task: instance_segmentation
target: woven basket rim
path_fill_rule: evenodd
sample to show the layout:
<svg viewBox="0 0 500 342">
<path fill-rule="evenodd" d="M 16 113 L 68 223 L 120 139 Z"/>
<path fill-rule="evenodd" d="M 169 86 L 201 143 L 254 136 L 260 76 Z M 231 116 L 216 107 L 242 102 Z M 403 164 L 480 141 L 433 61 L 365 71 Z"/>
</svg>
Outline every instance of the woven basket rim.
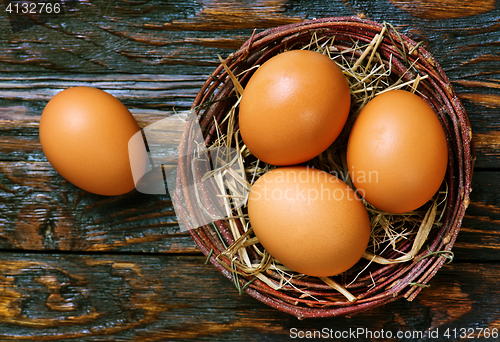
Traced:
<svg viewBox="0 0 500 342">
<path fill-rule="evenodd" d="M 453 168 L 448 177 L 453 187 L 446 212 L 445 223 L 430 246 L 429 250 L 450 251 L 459 232 L 464 214 L 469 202 L 474 156 L 474 149 L 470 124 L 464 109 L 448 78 L 436 59 L 423 47 L 404 34 L 388 29 L 386 33 L 392 35 L 395 41 L 406 47 L 414 47 L 419 57 L 421 70 L 431 75 L 429 83 L 435 87 L 436 94 L 445 104 L 444 113 L 438 114 L 446 116 L 447 137 L 450 141 L 452 155 L 448 167 Z M 355 302 L 343 302 L 335 301 L 315 308 L 293 303 L 288 296 L 271 288 L 262 282 L 256 281 L 246 287 L 244 291 L 253 297 L 270 306 L 298 317 L 326 317 L 352 314 L 382 305 L 402 297 L 412 300 L 423 287 L 408 285 L 415 282 L 421 284 L 427 283 L 431 279 L 447 259 L 441 256 L 435 256 L 402 264 L 393 264 L 386 267 L 384 272 L 392 272 L 376 288 L 366 292 Z M 366 36 L 368 40 L 381 31 L 385 24 L 356 17 L 332 17 L 310 20 L 272 28 L 254 34 L 235 52 L 224 61 L 232 70 L 262 51 L 262 47 L 279 46 L 283 41 L 308 32 L 327 32 L 335 35 L 350 34 L 356 37 Z M 210 226 L 188 230 L 198 247 L 224 276 L 234 282 L 234 274 L 218 262 L 217 257 L 222 246 L 217 237 L 210 236 Z M 193 103 L 193 109 L 207 101 L 217 89 L 218 95 L 232 91 L 232 84 L 222 66 L 219 65 L 201 88 Z M 221 106 L 210 106 L 200 118 L 200 125 L 208 129 L 210 120 L 221 114 L 216 111 Z M 186 168 L 181 165 L 178 169 L 176 195 L 184 197 Z M 187 225 L 186 217 L 191 208 L 182 209 L 178 215 Z M 223 238 L 230 240 L 223 232 L 222 222 L 215 222 Z M 180 148 L 190 147 L 188 139 L 183 139 Z M 184 137 L 189 137 L 189 127 L 186 127 Z M 207 144 L 210 140 L 210 133 L 205 140 Z M 235 281 L 245 282 L 244 278 Z M 385 291 L 377 291 L 387 287 Z M 213 80 L 225 80 L 219 82 Z"/>
</svg>

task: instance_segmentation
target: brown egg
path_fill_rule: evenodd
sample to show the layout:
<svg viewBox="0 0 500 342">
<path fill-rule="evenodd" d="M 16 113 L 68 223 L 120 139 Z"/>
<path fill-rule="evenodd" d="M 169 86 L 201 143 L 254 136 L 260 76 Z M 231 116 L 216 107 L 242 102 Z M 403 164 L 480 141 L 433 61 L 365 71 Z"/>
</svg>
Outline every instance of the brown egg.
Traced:
<svg viewBox="0 0 500 342">
<path fill-rule="evenodd" d="M 129 159 L 128 141 L 135 133 L 139 131 L 139 127 L 126 107 L 117 99 L 111 95 L 99 89 L 88 87 L 73 87 L 60 92 L 49 101 L 44 110 L 40 120 L 39 135 L 43 151 L 51 165 L 67 180 L 77 186 L 87 191 L 102 195 L 120 195 L 128 192 L 135 188 Z M 137 162 L 146 162 L 146 155 L 143 159 L 137 158 Z"/>
<path fill-rule="evenodd" d="M 360 259 L 367 247 L 370 235 L 370 221 L 365 207 L 353 190 L 339 178 L 326 172 L 311 168 L 299 166 L 277 168 L 264 174 L 252 186 L 248 200 L 248 213 L 251 226 L 260 243 L 272 256 L 291 269 L 304 274 L 314 276 L 329 276 L 341 273 L 349 269 Z"/>
<path fill-rule="evenodd" d="M 396 90 L 380 94 L 373 99 L 363 108 L 355 122 L 349 136 L 347 155 L 348 169 L 354 185 L 362 196 L 377 209 L 392 213 L 403 213 L 417 209 L 431 199 L 441 186 L 447 167 L 448 157 L 447 140 L 441 124 L 434 110 L 419 96 L 403 90 Z"/>
<path fill-rule="evenodd" d="M 273 57 L 259 67 L 246 86 L 239 107 L 239 126 L 242 139 L 252 154 L 264 162 L 276 165 L 289 165 L 301 163 L 313 158 L 328 148 L 340 133 L 346 122 L 350 107 L 350 91 L 347 81 L 339 67 L 329 58 L 317 52 L 302 50 L 292 50 Z"/>
</svg>

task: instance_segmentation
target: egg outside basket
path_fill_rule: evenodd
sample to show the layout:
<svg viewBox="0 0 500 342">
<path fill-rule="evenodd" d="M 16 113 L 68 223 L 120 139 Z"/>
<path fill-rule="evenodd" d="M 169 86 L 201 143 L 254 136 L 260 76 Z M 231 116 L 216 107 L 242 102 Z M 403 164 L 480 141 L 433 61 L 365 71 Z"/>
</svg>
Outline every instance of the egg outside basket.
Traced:
<svg viewBox="0 0 500 342">
<path fill-rule="evenodd" d="M 242 256 L 235 252 L 232 259 L 226 255 L 227 247 L 240 242 L 249 233 L 240 220 L 233 220 L 238 230 L 236 237 L 227 220 L 219 220 L 189 231 L 196 244 L 210 262 L 235 284 L 238 289 L 272 307 L 299 317 L 324 317 L 353 314 L 376 307 L 403 297 L 411 301 L 449 258 L 450 252 L 460 228 L 469 200 L 474 155 L 470 125 L 463 107 L 444 72 L 432 55 L 420 45 L 387 25 L 352 17 L 317 19 L 271 29 L 255 34 L 217 68 L 201 88 L 193 104 L 208 147 L 222 134 L 237 131 L 237 120 L 227 122 L 226 115 L 237 100 L 235 86 L 231 78 L 238 74 L 239 82 L 244 87 L 252 73 L 252 68 L 286 49 L 297 49 L 311 43 L 312 37 L 334 37 L 330 44 L 336 51 L 346 51 L 356 44 L 366 46 L 382 33 L 382 37 L 375 47 L 384 63 L 391 64 L 392 73 L 406 82 L 414 78 L 416 73 L 424 79 L 418 85 L 418 92 L 426 98 L 441 120 L 449 144 L 449 163 L 446 177 L 447 197 L 442 214 L 441 224 L 433 228 L 406 262 L 370 263 L 366 260 L 358 269 L 363 267 L 364 272 L 358 275 L 350 274 L 330 278 L 302 277 L 285 278 L 278 272 L 268 269 L 264 271 L 265 278 L 244 271 L 234 262 Z M 182 160 L 178 164 L 176 195 L 187 204 L 178 210 L 179 219 L 188 224 L 188 217 L 200 215 L 199 200 L 194 192 L 186 185 L 193 181 L 192 167 Z M 179 149 L 196 150 L 189 127 L 187 126 Z M 414 240 L 422 237 L 415 234 L 398 242 L 397 249 L 407 251 L 415 247 Z M 259 261 L 263 256 L 250 250 L 248 258 Z M 346 297 L 339 292 L 338 284 L 351 295 Z M 231 69 L 233 75 L 229 75 L 225 68 Z M 362 49 L 352 54 L 363 54 Z"/>
</svg>

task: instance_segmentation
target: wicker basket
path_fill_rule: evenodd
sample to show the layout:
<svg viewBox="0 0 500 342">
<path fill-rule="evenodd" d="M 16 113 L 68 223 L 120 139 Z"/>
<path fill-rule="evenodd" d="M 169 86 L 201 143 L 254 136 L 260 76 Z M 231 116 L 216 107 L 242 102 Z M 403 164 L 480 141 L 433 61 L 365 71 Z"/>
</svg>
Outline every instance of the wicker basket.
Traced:
<svg viewBox="0 0 500 342">
<path fill-rule="evenodd" d="M 442 251 L 450 251 L 459 231 L 465 211 L 468 206 L 473 165 L 473 155 L 472 136 L 469 122 L 463 107 L 442 69 L 429 52 L 409 38 L 385 26 L 387 30 L 378 50 L 384 60 L 391 61 L 393 73 L 406 79 L 410 79 L 409 64 L 418 69 L 422 75 L 429 76 L 419 84 L 419 91 L 427 97 L 441 119 L 449 144 L 449 164 L 446 179 L 448 186 L 448 197 L 441 226 L 432 230 L 424 246 L 412 260 L 404 263 L 394 263 L 386 265 L 370 264 L 370 275 L 361 276 L 345 287 L 356 297 L 356 301 L 349 301 L 336 290 L 319 279 L 312 277 L 293 279 L 289 285 L 278 291 L 253 276 L 238 274 L 220 263 L 217 257 L 235 240 L 224 220 L 189 231 L 196 244 L 214 266 L 218 269 L 242 291 L 272 307 L 299 317 L 323 317 L 354 314 L 395 300 L 402 297 L 412 300 L 434 275 L 447 259 Z M 318 19 L 270 29 L 254 35 L 237 51 L 229 56 L 225 62 L 235 75 L 265 61 L 286 48 L 297 48 L 310 42 L 313 34 L 320 36 L 335 36 L 334 45 L 340 49 L 349 48 L 355 41 L 365 44 L 370 43 L 376 34 L 381 32 L 385 25 L 355 17 Z M 220 123 L 226 113 L 235 102 L 234 85 L 222 64 L 213 73 L 200 90 L 194 102 L 207 146 L 216 139 L 216 121 Z M 195 215 L 199 209 L 193 196 L 182 184 L 189 182 L 189 167 L 181 161 L 178 168 L 176 194 L 184 199 L 188 205 L 178 212 L 180 219 L 184 221 L 187 215 Z M 187 130 L 180 148 L 193 148 Z M 243 87 L 251 75 L 251 71 L 239 79 Z M 222 124 L 218 129 L 227 130 L 227 125 Z M 278 276 L 269 271 L 268 277 Z M 307 296 L 299 289 L 307 289 Z M 245 230 L 239 225 L 242 234 Z"/>
</svg>

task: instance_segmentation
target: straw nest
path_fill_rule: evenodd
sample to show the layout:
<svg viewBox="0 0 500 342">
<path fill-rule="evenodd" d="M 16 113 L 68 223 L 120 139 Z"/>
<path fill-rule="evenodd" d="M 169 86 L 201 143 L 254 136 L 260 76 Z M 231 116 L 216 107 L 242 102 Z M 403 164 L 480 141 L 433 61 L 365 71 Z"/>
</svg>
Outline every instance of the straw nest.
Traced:
<svg viewBox="0 0 500 342">
<path fill-rule="evenodd" d="M 435 59 L 419 44 L 395 30 L 392 26 L 352 17 L 319 19 L 270 29 L 251 36 L 240 49 L 222 61 L 200 90 L 192 106 L 203 131 L 205 147 L 192 141 L 191 127 L 187 125 L 180 149 L 199 153 L 208 147 L 230 147 L 241 153 L 227 157 L 219 167 L 200 176 L 216 188 L 232 189 L 231 196 L 225 197 L 226 217 L 189 231 L 195 242 L 210 262 L 235 284 L 240 293 L 245 292 L 270 306 L 299 317 L 322 317 L 354 314 L 404 297 L 411 301 L 429 281 L 443 264 L 453 259 L 452 247 L 460 228 L 463 216 L 468 205 L 473 164 L 472 134 L 466 114 L 446 75 Z M 352 101 L 350 117 L 342 134 L 328 150 L 309 162 L 311 166 L 341 175 L 348 175 L 345 163 L 345 144 L 352 122 L 363 106 L 377 94 L 392 89 L 405 89 L 417 93 L 428 101 L 440 118 L 448 140 L 449 160 L 447 175 L 441 189 L 428 204 L 413 212 L 397 215 L 381 212 L 365 203 L 371 219 L 372 233 L 369 245 L 362 259 L 352 268 L 339 276 L 319 278 L 296 273 L 282 265 L 264 250 L 253 233 L 244 206 L 233 210 L 236 201 L 245 201 L 248 190 L 258 177 L 273 167 L 255 159 L 246 148 L 239 135 L 237 120 L 239 99 L 245 85 L 258 66 L 276 54 L 291 49 L 307 49 L 320 52 L 332 58 L 342 69 L 350 85 Z M 179 218 L 188 226 L 190 217 L 201 215 L 200 203 L 208 189 L 193 189 L 185 186 L 198 176 L 188 161 L 181 160 L 178 166 L 176 196 L 187 203 L 178 212 Z M 239 166 L 247 175 L 235 174 L 233 165 Z"/>
</svg>

